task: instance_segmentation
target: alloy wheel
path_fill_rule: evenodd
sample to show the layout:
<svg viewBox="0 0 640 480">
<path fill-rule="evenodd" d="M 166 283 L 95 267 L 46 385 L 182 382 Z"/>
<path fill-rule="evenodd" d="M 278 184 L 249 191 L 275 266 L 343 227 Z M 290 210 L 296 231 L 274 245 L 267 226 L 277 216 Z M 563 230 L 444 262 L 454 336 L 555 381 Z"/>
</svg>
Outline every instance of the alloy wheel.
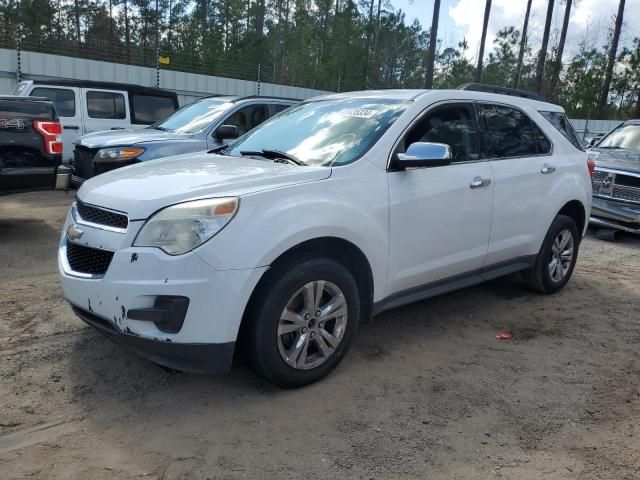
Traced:
<svg viewBox="0 0 640 480">
<path fill-rule="evenodd" d="M 290 366 L 299 370 L 309 370 L 323 364 L 334 355 L 344 336 L 348 319 L 348 309 L 345 296 L 338 286 L 331 282 L 322 280 L 317 280 L 306 284 L 291 296 L 280 316 L 277 333 L 278 346 L 281 357 Z"/>
</svg>

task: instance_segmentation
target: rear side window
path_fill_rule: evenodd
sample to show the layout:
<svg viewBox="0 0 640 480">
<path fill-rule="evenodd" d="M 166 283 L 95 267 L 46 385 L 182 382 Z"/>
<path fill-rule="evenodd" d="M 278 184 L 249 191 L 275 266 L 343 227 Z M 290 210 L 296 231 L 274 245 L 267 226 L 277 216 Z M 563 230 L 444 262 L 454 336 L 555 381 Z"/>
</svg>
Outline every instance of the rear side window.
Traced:
<svg viewBox="0 0 640 480">
<path fill-rule="evenodd" d="M 575 131 L 564 113 L 558 112 L 540 111 L 540 114 L 554 126 L 567 140 L 579 150 L 584 151 L 584 149 L 575 132 Z"/>
<path fill-rule="evenodd" d="M 172 98 L 149 95 L 134 94 L 131 96 L 133 105 L 132 118 L 134 123 L 147 124 L 152 124 L 169 115 L 175 111 L 175 105 Z"/>
<path fill-rule="evenodd" d="M 538 154 L 538 145 L 531 120 L 521 111 L 508 107 L 496 105 L 483 105 L 481 109 L 484 125 L 483 139 L 485 151 L 487 158 L 492 159 L 533 156 Z"/>
<path fill-rule="evenodd" d="M 71 117 L 75 116 L 75 111 L 76 107 L 75 102 L 75 93 L 73 90 L 60 88 L 37 87 L 32 90 L 29 96 L 45 97 L 52 101 L 59 116 L 66 117 Z"/>
<path fill-rule="evenodd" d="M 125 103 L 123 94 L 113 92 L 91 91 L 86 92 L 87 107 L 88 117 L 100 119 L 125 119 L 126 117 Z"/>
<path fill-rule="evenodd" d="M 532 122 L 532 124 L 539 154 L 543 155 L 551 153 L 552 148 L 552 144 L 535 122 Z"/>
</svg>

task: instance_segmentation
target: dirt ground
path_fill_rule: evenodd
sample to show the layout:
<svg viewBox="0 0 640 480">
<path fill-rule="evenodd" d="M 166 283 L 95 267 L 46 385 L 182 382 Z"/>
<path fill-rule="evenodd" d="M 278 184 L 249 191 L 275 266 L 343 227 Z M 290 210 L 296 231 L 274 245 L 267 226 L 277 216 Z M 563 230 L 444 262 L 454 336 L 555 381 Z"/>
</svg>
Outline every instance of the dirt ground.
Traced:
<svg viewBox="0 0 640 480">
<path fill-rule="evenodd" d="M 301 479 L 468 479 L 491 478 L 543 479 L 640 479 L 640 238 L 627 236 L 614 244 L 587 237 L 573 279 L 564 291 L 552 297 L 538 296 L 504 281 L 478 286 L 385 313 L 363 328 L 345 361 L 324 382 L 296 391 L 280 390 L 256 378 L 244 365 L 235 366 L 228 376 L 211 377 L 169 372 L 134 356 L 83 325 L 64 303 L 56 272 L 56 249 L 63 217 L 73 196 L 56 192 L 0 197 L 0 478 L 73 479 L 157 478 L 162 479 Z M 513 332 L 513 341 L 496 340 L 495 333 L 504 329 Z"/>
</svg>

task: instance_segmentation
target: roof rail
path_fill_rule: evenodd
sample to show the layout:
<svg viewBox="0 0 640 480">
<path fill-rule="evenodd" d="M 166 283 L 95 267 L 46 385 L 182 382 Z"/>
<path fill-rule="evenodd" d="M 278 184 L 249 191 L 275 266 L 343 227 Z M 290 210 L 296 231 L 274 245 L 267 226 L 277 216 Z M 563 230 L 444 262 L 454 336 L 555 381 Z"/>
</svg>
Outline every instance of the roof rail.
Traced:
<svg viewBox="0 0 640 480">
<path fill-rule="evenodd" d="M 532 92 L 505 87 L 485 84 L 477 83 L 466 83 L 457 87 L 458 90 L 462 90 L 500 94 L 530 99 L 549 103 L 548 100 L 541 95 Z"/>
<path fill-rule="evenodd" d="M 296 98 L 284 97 L 265 95 L 250 95 L 246 96 L 240 96 L 231 101 L 236 103 L 237 101 L 254 99 L 277 100 L 282 100 L 299 102 L 303 100 Z"/>
</svg>

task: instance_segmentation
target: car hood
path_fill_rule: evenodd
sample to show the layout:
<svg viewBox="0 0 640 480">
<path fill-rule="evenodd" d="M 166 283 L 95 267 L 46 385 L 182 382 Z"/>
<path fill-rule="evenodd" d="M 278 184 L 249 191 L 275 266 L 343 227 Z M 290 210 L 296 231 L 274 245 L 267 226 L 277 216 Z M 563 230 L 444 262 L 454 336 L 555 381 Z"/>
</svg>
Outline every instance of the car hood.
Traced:
<svg viewBox="0 0 640 480">
<path fill-rule="evenodd" d="M 192 134 L 179 134 L 172 132 L 148 128 L 142 128 L 140 129 L 127 129 L 111 130 L 91 133 L 81 137 L 76 142 L 76 144 L 92 149 L 119 146 L 129 146 L 147 142 L 184 140 L 191 138 Z"/>
<path fill-rule="evenodd" d="M 174 156 L 117 169 L 97 176 L 84 182 L 78 193 L 78 198 L 86 203 L 126 212 L 131 219 L 146 219 L 154 212 L 166 206 L 184 201 L 202 198 L 229 196 L 239 196 L 264 190 L 327 179 L 331 174 L 331 168 L 298 166 L 245 157 L 241 158 L 202 153 Z"/>
<path fill-rule="evenodd" d="M 640 173 L 640 152 L 635 150 L 623 149 L 614 150 L 610 149 L 604 149 L 594 148 L 589 150 L 589 153 L 594 152 L 598 155 L 595 158 L 596 166 L 598 167 L 616 169 Z"/>
</svg>

